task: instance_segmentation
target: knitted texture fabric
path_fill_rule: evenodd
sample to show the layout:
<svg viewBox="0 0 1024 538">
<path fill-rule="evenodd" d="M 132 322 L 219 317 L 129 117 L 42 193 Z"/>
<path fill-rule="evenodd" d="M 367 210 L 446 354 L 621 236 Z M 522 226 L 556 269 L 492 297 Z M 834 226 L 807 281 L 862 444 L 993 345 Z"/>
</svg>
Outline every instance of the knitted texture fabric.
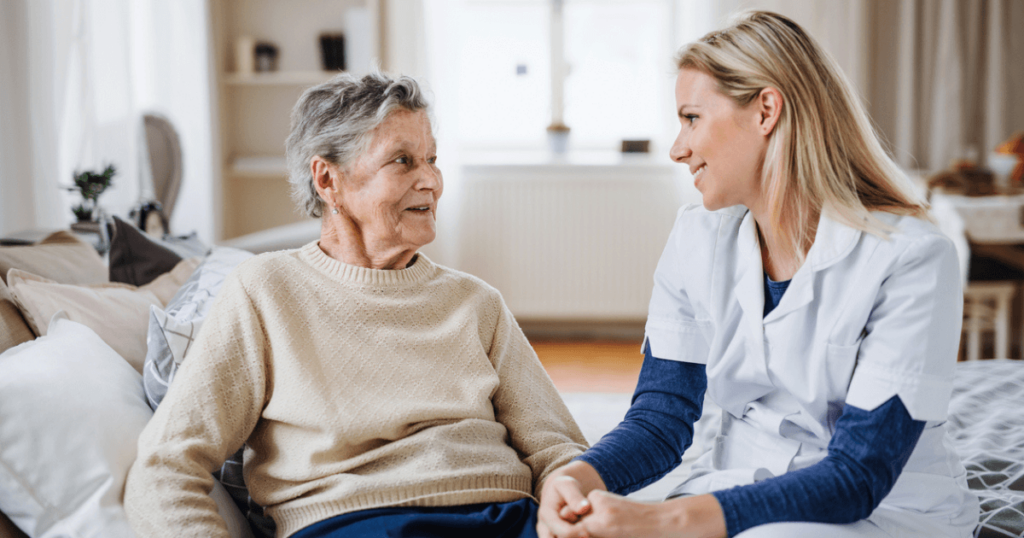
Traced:
<svg viewBox="0 0 1024 538">
<path fill-rule="evenodd" d="M 313 242 L 297 250 L 259 255 L 243 263 L 226 280 L 188 357 L 139 441 L 139 455 L 128 476 L 124 503 L 132 525 L 141 536 L 227 536 L 226 528 L 208 494 L 214 479 L 208 474 L 245 443 L 245 479 L 252 496 L 278 524 L 277 535 L 283 537 L 313 523 L 347 512 L 390 506 L 449 506 L 512 501 L 537 494 L 545 475 L 584 452 L 586 442 L 498 292 L 475 277 L 436 265 L 422 255 L 407 269 L 388 271 L 346 265 L 329 257 Z"/>
</svg>

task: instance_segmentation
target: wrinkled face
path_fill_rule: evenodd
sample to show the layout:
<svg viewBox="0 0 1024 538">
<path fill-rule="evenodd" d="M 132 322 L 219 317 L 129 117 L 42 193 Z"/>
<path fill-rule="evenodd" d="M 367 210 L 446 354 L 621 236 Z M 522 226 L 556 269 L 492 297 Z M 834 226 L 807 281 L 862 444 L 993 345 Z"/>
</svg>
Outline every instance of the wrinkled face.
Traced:
<svg viewBox="0 0 1024 538">
<path fill-rule="evenodd" d="M 686 68 L 679 71 L 676 83 L 676 104 L 681 127 L 680 132 L 670 151 L 670 156 L 674 161 L 688 164 L 697 189 L 701 192 L 704 206 L 710 211 L 741 204 L 753 209 L 761 201 L 760 184 L 760 170 L 767 147 L 767 138 L 757 130 L 762 118 L 756 102 L 742 108 L 728 97 L 719 92 L 714 78 L 698 70 Z"/>
<path fill-rule="evenodd" d="M 426 111 L 413 112 L 401 108 L 392 113 L 373 133 L 369 147 L 346 171 L 340 185 L 337 202 L 339 209 L 359 230 L 368 249 L 418 249 L 434 240 L 436 232 L 435 224 L 437 204 L 443 190 L 442 175 L 436 165 L 436 143 Z"/>
</svg>

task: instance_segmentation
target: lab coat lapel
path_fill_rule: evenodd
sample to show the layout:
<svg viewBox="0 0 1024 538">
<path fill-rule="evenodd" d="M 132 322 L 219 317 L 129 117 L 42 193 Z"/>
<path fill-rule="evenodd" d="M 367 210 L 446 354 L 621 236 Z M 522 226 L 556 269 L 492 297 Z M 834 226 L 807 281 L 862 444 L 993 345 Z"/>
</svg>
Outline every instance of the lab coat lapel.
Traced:
<svg viewBox="0 0 1024 538">
<path fill-rule="evenodd" d="M 712 295 L 724 299 L 714 310 L 722 315 L 722 325 L 735 327 L 735 334 L 717 342 L 708 363 L 708 396 L 726 411 L 736 417 L 743 417 L 747 405 L 769 393 L 775 388 L 768 372 L 765 336 L 765 323 L 804 307 L 815 298 L 814 288 L 818 272 L 840 261 L 852 251 L 861 235 L 859 231 L 824 217 L 820 220 L 817 234 L 804 266 L 797 273 L 779 305 L 766 319 L 763 315 L 764 303 L 764 275 L 755 223 L 751 214 L 747 212 L 740 223 L 738 233 L 735 228 L 722 228 L 722 234 L 735 235 L 735 243 L 719 237 L 724 249 L 718 253 L 717 259 L 723 260 L 723 265 L 716 265 L 714 269 L 724 269 L 731 278 L 722 278 L 728 283 Z"/>
<path fill-rule="evenodd" d="M 730 384 L 728 389 L 729 395 L 718 403 L 737 417 L 742 415 L 745 403 L 755 400 L 772 389 L 772 385 L 768 376 L 764 343 L 763 313 L 764 305 L 763 271 L 755 222 L 748 211 L 740 225 L 736 246 L 734 287 L 732 295 L 738 301 L 741 311 L 738 327 L 741 334 L 728 346 L 715 370 L 721 375 L 716 379 L 728 379 Z M 718 393 L 724 393 L 726 387 L 716 387 Z"/>
<path fill-rule="evenodd" d="M 764 306 L 763 269 L 755 221 L 751 214 L 748 210 L 741 223 L 737 243 L 738 244 L 735 294 L 744 312 L 745 324 L 751 329 L 753 335 L 761 336 Z"/>
</svg>

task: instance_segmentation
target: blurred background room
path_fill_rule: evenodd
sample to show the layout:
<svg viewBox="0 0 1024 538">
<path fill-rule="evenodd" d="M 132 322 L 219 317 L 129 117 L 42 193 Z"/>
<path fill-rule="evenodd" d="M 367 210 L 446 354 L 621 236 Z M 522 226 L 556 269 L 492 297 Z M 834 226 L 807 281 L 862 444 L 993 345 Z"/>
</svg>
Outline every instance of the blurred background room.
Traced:
<svg viewBox="0 0 1024 538">
<path fill-rule="evenodd" d="M 301 216 L 286 202 L 284 147 L 290 109 L 302 91 L 343 69 L 359 75 L 373 66 L 418 77 L 431 92 L 445 193 L 440 205 L 438 239 L 425 250 L 434 261 L 477 275 L 498 288 L 554 374 L 569 372 L 559 383 L 608 383 L 607 389 L 630 391 L 640 359 L 639 349 L 654 268 L 680 205 L 701 202 L 686 167 L 672 164 L 666 155 L 678 126 L 673 109 L 674 51 L 748 8 L 776 10 L 804 25 L 836 59 L 857 89 L 894 157 L 922 189 L 934 189 L 943 226 L 962 244 L 963 269 L 970 272 L 968 316 L 963 356 L 1021 356 L 1023 255 L 1021 140 L 1012 136 L 1024 130 L 1024 2 L 1017 0 L 15 0 L 0 0 L 0 237 L 22 242 L 77 223 L 71 209 L 84 200 L 69 187 L 76 172 L 116 165 L 115 179 L 77 230 L 88 234 L 90 221 L 117 216 L 146 227 L 145 214 L 155 205 L 166 220 L 156 233 L 194 234 L 200 241 L 261 251 L 298 246 L 318 237 L 318 224 Z M 608 358 L 592 379 L 575 376 L 583 362 L 599 363 Z"/>
<path fill-rule="evenodd" d="M 675 52 L 749 8 L 777 11 L 797 21 L 830 52 L 855 87 L 892 156 L 931 205 L 934 219 L 957 246 L 964 286 L 964 322 L 948 427 L 968 471 L 970 488 L 984 491 L 979 536 L 1024 536 L 1024 291 L 1024 0 L 0 0 L 0 414 L 0 538 L 131 535 L 120 504 L 139 433 L 151 415 L 141 367 L 180 364 L 213 297 L 229 270 L 254 253 L 298 247 L 319 238 L 321 224 L 298 213 L 289 199 L 284 146 L 291 108 L 303 91 L 343 70 L 360 76 L 374 68 L 415 76 L 429 92 L 445 193 L 438 206 L 437 239 L 423 251 L 436 262 L 479 276 L 501 292 L 588 440 L 593 443 L 617 424 L 628 409 L 643 359 L 640 348 L 656 265 L 680 206 L 702 202 L 687 167 L 670 162 L 668 150 L 679 129 L 674 102 Z M 670 475 L 633 496 L 659 501 L 714 442 L 723 411 L 707 399 L 691 445 Z M 67 340 L 70 351 L 47 352 L 47 323 L 63 312 L 96 338 Z M 245 533 L 255 530 L 238 460 L 224 463 Z M 48 290 L 36 304 L 25 297 L 36 288 Z M 158 297 L 146 287 L 175 283 Z M 89 362 L 100 348 L 113 360 Z"/>
</svg>

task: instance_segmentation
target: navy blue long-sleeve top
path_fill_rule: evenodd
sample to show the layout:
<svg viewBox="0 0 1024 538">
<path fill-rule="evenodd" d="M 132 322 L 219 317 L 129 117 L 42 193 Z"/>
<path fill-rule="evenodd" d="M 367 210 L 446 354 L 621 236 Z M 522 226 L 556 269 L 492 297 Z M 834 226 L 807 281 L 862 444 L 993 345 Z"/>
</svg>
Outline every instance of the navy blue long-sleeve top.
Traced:
<svg viewBox="0 0 1024 538">
<path fill-rule="evenodd" d="M 892 488 L 916 445 L 925 425 L 923 421 L 913 420 L 900 398 L 896 396 L 870 412 L 847 404 L 838 421 L 825 458 L 812 466 L 753 484 L 713 492 L 724 512 L 729 537 L 756 526 L 776 522 L 850 523 L 868 517 Z M 632 404 L 623 421 L 578 459 L 590 463 L 600 475 L 609 491 L 625 495 L 651 484 L 679 465 L 684 451 L 693 441 L 693 425 L 701 414 L 707 381 L 705 365 L 661 359 L 652 356 L 648 345 Z M 765 275 L 765 316 L 777 305 L 789 282 L 773 282 Z"/>
</svg>

